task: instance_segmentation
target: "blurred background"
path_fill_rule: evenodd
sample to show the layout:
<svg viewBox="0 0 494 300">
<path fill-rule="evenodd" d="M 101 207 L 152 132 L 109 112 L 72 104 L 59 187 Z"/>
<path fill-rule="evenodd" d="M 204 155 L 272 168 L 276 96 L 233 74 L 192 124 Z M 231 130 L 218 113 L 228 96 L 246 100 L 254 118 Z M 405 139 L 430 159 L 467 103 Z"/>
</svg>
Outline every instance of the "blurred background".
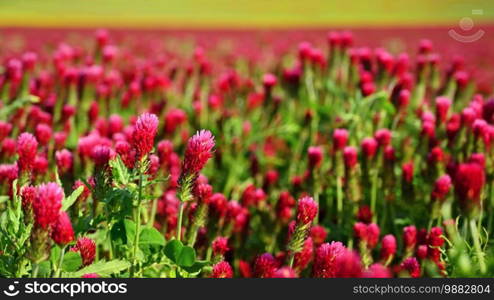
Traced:
<svg viewBox="0 0 494 300">
<path fill-rule="evenodd" d="M 85 48 L 88 35 L 92 36 L 97 28 L 108 28 L 113 40 L 118 43 L 131 40 L 144 47 L 158 49 L 156 42 L 185 46 L 192 50 L 197 45 L 207 48 L 221 48 L 233 50 L 236 55 L 243 55 L 256 59 L 260 56 L 269 61 L 269 53 L 276 55 L 295 50 L 299 42 L 307 41 L 324 48 L 328 31 L 336 30 L 350 30 L 353 34 L 356 47 L 384 47 L 395 55 L 405 50 L 413 56 L 421 39 L 428 39 L 433 42 L 435 51 L 441 54 L 441 61 L 449 61 L 457 55 L 463 56 L 471 69 L 471 73 L 490 89 L 494 80 L 494 0 L 416 0 L 412 1 L 398 0 L 353 0 L 349 1 L 317 0 L 156 0 L 86 0 L 82 1 L 66 0 L 0 0 L 0 54 L 17 53 L 26 48 L 36 49 L 54 47 L 59 43 L 66 42 Z"/>
<path fill-rule="evenodd" d="M 176 1 L 168 0 L 82 0 L 78 1 L 58 0 L 0 0 L 0 26 L 6 27 L 11 26 L 58 27 L 69 27 L 164 28 L 257 28 L 287 28 L 340 26 L 345 27 L 389 26 L 455 26 L 461 18 L 470 16 L 473 9 L 483 9 L 483 14 L 475 16 L 475 22 L 484 23 L 494 20 L 494 1 L 490 0 L 416 0 L 412 1 L 398 0 L 385 0 L 377 1 L 361 0 L 343 1 L 321 0 L 183 0 Z"/>
</svg>

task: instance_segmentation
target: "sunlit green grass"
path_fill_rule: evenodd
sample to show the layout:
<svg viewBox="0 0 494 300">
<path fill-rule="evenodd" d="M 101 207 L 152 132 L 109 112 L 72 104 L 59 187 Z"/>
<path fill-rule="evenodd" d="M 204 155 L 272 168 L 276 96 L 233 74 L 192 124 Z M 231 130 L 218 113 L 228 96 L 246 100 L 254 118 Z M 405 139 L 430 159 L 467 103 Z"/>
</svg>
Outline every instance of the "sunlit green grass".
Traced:
<svg viewBox="0 0 494 300">
<path fill-rule="evenodd" d="M 443 0 L 439 1 L 423 0 L 406 1 L 396 0 L 371 1 L 367 0 L 338 1 L 326 0 L 179 0 L 162 1 L 158 0 L 71 0 L 0 0 L 0 26 L 84 27 L 89 26 L 124 27 L 207 27 L 220 28 L 265 27 L 269 26 L 276 27 L 353 26 L 368 26 L 445 25 L 457 25 L 460 18 L 470 16 L 477 22 L 486 22 L 494 19 L 494 1 L 488 0 Z M 472 15 L 472 9 L 483 9 L 483 15 Z"/>
</svg>

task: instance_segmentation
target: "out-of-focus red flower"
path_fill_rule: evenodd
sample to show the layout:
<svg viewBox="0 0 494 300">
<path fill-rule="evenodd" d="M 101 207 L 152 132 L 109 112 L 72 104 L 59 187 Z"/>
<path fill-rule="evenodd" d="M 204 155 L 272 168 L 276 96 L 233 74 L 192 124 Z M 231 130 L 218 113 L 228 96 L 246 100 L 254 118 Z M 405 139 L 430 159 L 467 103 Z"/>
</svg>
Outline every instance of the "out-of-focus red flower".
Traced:
<svg viewBox="0 0 494 300">
<path fill-rule="evenodd" d="M 345 129 L 335 129 L 335 130 L 333 133 L 333 147 L 335 151 L 342 150 L 347 145 L 349 134 L 347 130 Z"/>
<path fill-rule="evenodd" d="M 434 185 L 434 188 L 431 195 L 433 199 L 435 199 L 441 201 L 446 197 L 449 192 L 450 188 L 451 190 L 452 182 L 450 176 L 446 174 L 447 175 L 443 175 L 437 179 Z"/>
<path fill-rule="evenodd" d="M 73 241 L 75 237 L 74 238 L 74 233 L 70 219 L 66 212 L 61 212 L 58 217 L 57 221 L 52 225 L 52 229 L 51 236 L 56 243 L 60 245 L 65 245 Z"/>
<path fill-rule="evenodd" d="M 223 255 L 228 251 L 231 249 L 228 246 L 228 238 L 224 237 L 217 237 L 212 243 L 213 254 L 216 255 Z"/>
<path fill-rule="evenodd" d="M 30 171 L 34 165 L 38 144 L 37 140 L 32 134 L 28 133 L 22 133 L 17 140 L 17 152 L 19 156 L 18 165 L 21 172 L 26 171 Z"/>
<path fill-rule="evenodd" d="M 484 168 L 480 165 L 476 163 L 462 163 L 457 167 L 454 182 L 455 192 L 459 199 L 461 208 L 468 214 L 472 213 L 476 209 L 480 207 L 480 197 L 485 181 L 485 175 Z"/>
</svg>

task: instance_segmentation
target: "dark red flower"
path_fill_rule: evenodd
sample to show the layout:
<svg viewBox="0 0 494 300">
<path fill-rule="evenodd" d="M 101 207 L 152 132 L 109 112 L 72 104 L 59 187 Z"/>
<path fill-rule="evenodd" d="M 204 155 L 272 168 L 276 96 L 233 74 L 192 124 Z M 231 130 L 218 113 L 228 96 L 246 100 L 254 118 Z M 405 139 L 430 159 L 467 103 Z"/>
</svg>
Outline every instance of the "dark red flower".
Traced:
<svg viewBox="0 0 494 300">
<path fill-rule="evenodd" d="M 403 228 L 403 242 L 406 249 L 414 249 L 417 243 L 417 230 L 415 226 L 411 225 Z"/>
<path fill-rule="evenodd" d="M 446 174 L 442 176 L 437 179 L 434 185 L 434 188 L 431 195 L 432 198 L 441 201 L 446 197 L 449 192 L 450 188 L 451 190 L 452 182 L 450 176 Z"/>
<path fill-rule="evenodd" d="M 212 243 L 213 254 L 216 255 L 223 255 L 228 251 L 231 249 L 228 246 L 228 238 L 224 237 L 217 237 Z"/>
<path fill-rule="evenodd" d="M 319 278 L 331 278 L 336 277 L 336 272 L 337 268 L 336 264 L 337 258 L 343 254 L 346 250 L 346 249 L 341 242 L 333 242 L 331 243 L 325 243 L 320 246 L 316 251 L 313 267 L 313 276 Z"/>
<path fill-rule="evenodd" d="M 409 276 L 413 277 L 411 278 L 416 278 L 420 277 L 420 265 L 416 258 L 414 257 L 409 257 L 402 262 L 401 267 L 403 269 L 409 273 Z"/>
<path fill-rule="evenodd" d="M 94 241 L 89 238 L 83 237 L 78 239 L 75 246 L 70 249 L 70 251 L 77 252 L 79 252 L 81 256 L 83 261 L 83 265 L 86 266 L 92 264 L 95 258 L 96 249 L 96 245 Z"/>
<path fill-rule="evenodd" d="M 256 258 L 254 265 L 254 276 L 260 278 L 272 278 L 277 268 L 277 264 L 278 264 L 274 257 L 269 253 L 264 253 Z"/>
</svg>

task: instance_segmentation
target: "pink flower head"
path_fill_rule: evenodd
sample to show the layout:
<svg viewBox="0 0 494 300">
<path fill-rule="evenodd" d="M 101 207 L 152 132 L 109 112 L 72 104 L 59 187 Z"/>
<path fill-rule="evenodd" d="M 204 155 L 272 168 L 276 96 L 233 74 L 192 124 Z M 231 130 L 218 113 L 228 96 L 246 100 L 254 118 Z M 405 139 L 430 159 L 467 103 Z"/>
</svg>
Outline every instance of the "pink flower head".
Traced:
<svg viewBox="0 0 494 300">
<path fill-rule="evenodd" d="M 381 253 L 381 258 L 385 261 L 394 256 L 397 248 L 396 239 L 392 234 L 389 234 L 384 236 L 382 240 Z"/>
<path fill-rule="evenodd" d="M 268 73 L 263 76 L 263 84 L 265 89 L 269 91 L 270 90 L 277 84 L 277 77 L 273 74 Z"/>
<path fill-rule="evenodd" d="M 411 225 L 403 228 L 403 239 L 404 245 L 406 249 L 414 249 L 417 243 L 417 230 L 415 226 Z"/>
<path fill-rule="evenodd" d="M 58 170 L 63 174 L 69 172 L 72 168 L 73 162 L 73 158 L 72 154 L 69 150 L 65 149 L 63 149 L 55 152 L 55 159 Z"/>
<path fill-rule="evenodd" d="M 336 268 L 337 270 L 336 262 L 337 258 L 346 250 L 341 242 L 334 242 L 330 243 L 325 243 L 320 246 L 316 251 L 315 258 L 313 266 L 313 276 L 319 278 L 332 278 L 336 277 Z"/>
<path fill-rule="evenodd" d="M 66 212 L 61 212 L 56 222 L 52 226 L 51 238 L 59 245 L 66 245 L 74 240 L 74 233 L 70 219 Z"/>
<path fill-rule="evenodd" d="M 47 229 L 53 224 L 57 221 L 60 213 L 60 209 L 62 205 L 62 201 L 64 197 L 64 193 L 62 189 L 58 184 L 51 182 L 44 184 L 40 185 L 37 189 L 37 194 L 33 202 L 33 210 L 35 218 L 36 225 L 44 229 Z"/>
<path fill-rule="evenodd" d="M 384 147 L 389 145 L 391 143 L 391 139 L 392 135 L 390 130 L 389 132 L 389 130 L 384 128 L 385 129 L 380 129 L 376 131 L 374 136 L 380 146 Z"/>
<path fill-rule="evenodd" d="M 223 255 L 231 249 L 228 246 L 228 238 L 224 237 L 217 237 L 212 243 L 213 254 L 216 255 Z"/>
<path fill-rule="evenodd" d="M 451 189 L 452 183 L 450 176 L 446 174 L 447 175 L 443 175 L 437 179 L 434 185 L 434 188 L 431 195 L 433 199 L 436 199 L 442 201 L 447 195 L 450 189 Z"/>
<path fill-rule="evenodd" d="M 221 261 L 213 266 L 213 270 L 212 273 L 211 278 L 232 278 L 233 276 L 233 272 L 232 268 L 229 263 L 225 261 Z"/>
<path fill-rule="evenodd" d="M 81 277 L 84 278 L 100 278 L 100 276 L 96 273 L 87 273 L 89 274 L 85 274 Z"/>
<path fill-rule="evenodd" d="M 139 160 L 146 155 L 152 150 L 154 144 L 154 140 L 157 133 L 158 127 L 158 118 L 153 114 L 145 113 L 140 115 L 134 127 L 132 139 L 133 147 L 136 151 L 138 160 Z"/>
<path fill-rule="evenodd" d="M 343 156 L 346 168 L 349 169 L 353 169 L 357 163 L 358 161 L 357 150 L 356 148 L 351 146 L 348 146 L 344 148 L 343 152 Z"/>
<path fill-rule="evenodd" d="M 364 271 L 363 276 L 363 277 L 368 278 L 391 278 L 392 276 L 390 270 L 386 267 L 378 263 L 374 263 L 376 264 L 372 264 L 369 268 Z"/>
<path fill-rule="evenodd" d="M 361 145 L 362 151 L 366 159 L 371 159 L 374 157 L 377 150 L 378 143 L 377 143 L 376 139 L 375 139 L 371 137 L 368 137 L 363 139 Z"/>
<path fill-rule="evenodd" d="M 96 245 L 94 241 L 89 238 L 83 237 L 78 239 L 75 246 L 70 249 L 70 251 L 77 252 L 79 252 L 81 256 L 83 261 L 83 265 L 86 266 L 92 264 L 95 258 L 96 249 Z"/>
<path fill-rule="evenodd" d="M 316 167 L 320 166 L 321 163 L 323 158 L 323 151 L 322 147 L 318 146 L 312 146 L 308 148 L 308 155 L 309 165 L 309 169 L 313 169 Z"/>
<path fill-rule="evenodd" d="M 169 134 L 175 132 L 176 128 L 180 125 L 187 121 L 187 117 L 186 112 L 180 109 L 176 108 L 172 109 L 166 113 L 165 118 L 165 132 Z"/>
<path fill-rule="evenodd" d="M 212 159 L 212 150 L 215 145 L 214 137 L 210 131 L 206 130 L 201 130 L 189 139 L 186 148 L 185 152 L 185 156 L 182 169 L 184 173 L 191 174 L 198 174 L 202 170 L 204 166 L 211 157 Z"/>
<path fill-rule="evenodd" d="M 485 173 L 484 168 L 480 165 L 476 163 L 462 163 L 457 167 L 454 182 L 455 191 L 460 201 L 460 205 L 462 209 L 468 213 L 470 213 L 476 208 L 480 207 L 480 198 L 481 194 L 485 181 Z"/>
<path fill-rule="evenodd" d="M 269 253 L 265 253 L 256 258 L 254 265 L 254 276 L 260 278 L 272 278 L 277 268 L 277 263 L 274 257 Z"/>
<path fill-rule="evenodd" d="M 401 268 L 408 272 L 409 274 L 412 278 L 416 278 L 420 277 L 420 267 L 419 263 L 415 257 L 410 257 L 406 259 L 405 259 L 401 265 Z"/>
<path fill-rule="evenodd" d="M 447 117 L 448 111 L 450 107 L 452 102 L 451 101 L 448 97 L 441 96 L 436 98 L 436 120 L 441 122 L 445 122 Z"/>
<path fill-rule="evenodd" d="M 31 134 L 26 132 L 21 134 L 18 138 L 17 143 L 17 152 L 19 156 L 19 160 L 18 162 L 19 168 L 21 172 L 31 170 L 34 165 L 34 161 L 35 161 L 38 143 L 35 137 Z"/>
<path fill-rule="evenodd" d="M 334 133 L 333 134 L 333 144 L 334 148 L 336 151 L 341 150 L 345 147 L 348 141 L 349 134 L 347 130 L 345 129 L 335 129 Z"/>
<path fill-rule="evenodd" d="M 317 203 L 310 197 L 306 196 L 298 200 L 297 207 L 297 222 L 301 224 L 307 224 L 311 223 L 314 219 L 317 213 L 318 209 Z"/>
</svg>

